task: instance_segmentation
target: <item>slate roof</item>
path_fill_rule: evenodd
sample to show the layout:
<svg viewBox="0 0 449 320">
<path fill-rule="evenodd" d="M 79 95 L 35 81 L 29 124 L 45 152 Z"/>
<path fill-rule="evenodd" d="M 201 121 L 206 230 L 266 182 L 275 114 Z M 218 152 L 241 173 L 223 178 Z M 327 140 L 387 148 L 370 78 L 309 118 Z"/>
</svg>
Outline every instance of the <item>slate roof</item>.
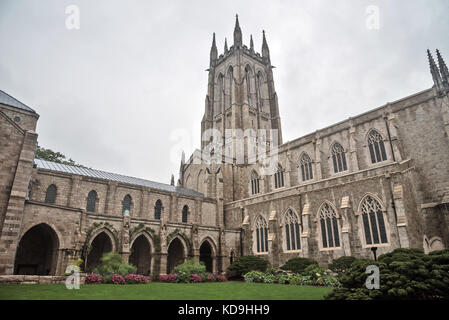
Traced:
<svg viewBox="0 0 449 320">
<path fill-rule="evenodd" d="M 4 92 L 5 91 L 0 90 L 0 103 L 3 104 L 13 107 L 31 112 L 36 113 L 34 110 L 29 107 L 11 96 Z"/>
<path fill-rule="evenodd" d="M 203 194 L 194 190 L 170 185 L 147 180 L 103 171 L 63 164 L 39 159 L 35 159 L 34 162 L 38 168 L 52 171 L 72 174 L 89 177 L 118 182 L 138 186 L 149 187 L 158 190 L 177 193 L 181 195 L 196 197 L 204 197 Z"/>
</svg>

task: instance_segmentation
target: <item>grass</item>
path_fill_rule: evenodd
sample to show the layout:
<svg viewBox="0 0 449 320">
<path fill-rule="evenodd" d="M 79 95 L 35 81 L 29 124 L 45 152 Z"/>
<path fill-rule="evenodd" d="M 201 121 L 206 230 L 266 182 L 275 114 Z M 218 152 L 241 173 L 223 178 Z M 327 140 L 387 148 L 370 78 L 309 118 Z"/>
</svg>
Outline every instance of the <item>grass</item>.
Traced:
<svg viewBox="0 0 449 320">
<path fill-rule="evenodd" d="M 164 283 L 154 282 L 154 283 L 135 285 L 94 284 L 82 285 L 79 290 L 67 290 L 65 285 L 53 284 L 44 285 L 30 284 L 14 284 L 0 285 L 0 300 L 54 300 L 106 300 L 110 299 L 119 300 L 266 300 L 320 300 L 333 289 L 325 287 L 315 287 L 292 285 L 267 284 L 236 282 L 186 284 Z"/>
</svg>

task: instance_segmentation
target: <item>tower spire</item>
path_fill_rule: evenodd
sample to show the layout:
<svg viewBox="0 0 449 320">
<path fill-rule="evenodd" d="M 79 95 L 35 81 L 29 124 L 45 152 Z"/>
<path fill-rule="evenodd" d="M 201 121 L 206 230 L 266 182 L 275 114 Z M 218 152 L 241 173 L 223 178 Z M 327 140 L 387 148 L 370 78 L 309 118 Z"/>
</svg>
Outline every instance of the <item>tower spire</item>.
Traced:
<svg viewBox="0 0 449 320">
<path fill-rule="evenodd" d="M 213 33 L 213 39 L 211 48 L 210 53 L 210 58 L 211 62 L 217 59 L 218 55 L 217 47 L 216 46 L 215 33 Z"/>
<path fill-rule="evenodd" d="M 438 92 L 441 92 L 442 88 L 443 90 L 442 80 L 438 69 L 433 58 L 432 54 L 431 54 L 429 49 L 427 49 L 427 53 L 429 62 L 430 69 L 434 83 Z"/>
<path fill-rule="evenodd" d="M 449 89 L 449 71 L 447 66 L 446 65 L 444 60 L 441 55 L 439 50 L 438 49 L 436 50 L 439 67 L 439 70 L 441 75 L 442 81 L 443 86 Z"/>
<path fill-rule="evenodd" d="M 267 42 L 265 35 L 265 31 L 263 29 L 263 34 L 262 51 L 262 57 L 270 59 L 269 58 L 269 50 Z"/>
<path fill-rule="evenodd" d="M 239 47 L 242 46 L 242 32 L 239 23 L 238 16 L 236 13 L 236 19 L 234 33 L 234 45 L 235 47 Z"/>
</svg>

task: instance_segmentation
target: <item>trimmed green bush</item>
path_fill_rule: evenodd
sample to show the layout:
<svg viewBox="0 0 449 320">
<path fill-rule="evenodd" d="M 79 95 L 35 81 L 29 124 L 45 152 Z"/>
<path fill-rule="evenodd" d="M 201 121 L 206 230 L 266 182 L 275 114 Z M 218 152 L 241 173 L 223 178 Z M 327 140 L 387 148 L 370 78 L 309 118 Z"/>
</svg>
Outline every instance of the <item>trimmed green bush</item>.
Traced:
<svg viewBox="0 0 449 320">
<path fill-rule="evenodd" d="M 245 282 L 254 282 L 259 283 L 264 282 L 264 273 L 259 271 L 250 271 L 244 275 L 244 278 Z"/>
<path fill-rule="evenodd" d="M 300 274 L 303 273 L 306 268 L 311 265 L 317 265 L 319 264 L 315 261 L 311 259 L 299 257 L 297 257 L 289 260 L 280 268 L 283 270 L 287 270 L 296 273 Z"/>
<path fill-rule="evenodd" d="M 202 263 L 195 263 L 193 258 L 187 260 L 183 263 L 179 265 L 174 268 L 174 273 L 178 273 L 179 274 L 184 273 L 188 275 L 197 274 L 202 275 L 206 273 L 206 268 L 204 264 Z"/>
<path fill-rule="evenodd" d="M 329 269 L 337 273 L 344 273 L 351 265 L 355 260 L 358 260 L 354 257 L 350 256 L 343 256 L 341 257 L 336 259 L 330 264 L 328 266 Z"/>
<path fill-rule="evenodd" d="M 125 275 L 130 274 L 135 274 L 137 270 L 134 266 L 127 263 L 124 263 L 121 255 L 117 253 L 110 252 L 104 254 L 101 259 L 101 262 L 94 271 L 94 273 L 101 275 L 105 282 L 111 282 L 112 276 L 114 274 L 118 274 L 124 277 Z"/>
<path fill-rule="evenodd" d="M 241 277 L 251 271 L 258 271 L 265 272 L 269 266 L 269 262 L 266 260 L 256 256 L 244 256 L 237 259 L 228 267 L 228 271 L 233 272 L 236 277 Z"/>
<path fill-rule="evenodd" d="M 437 299 L 449 299 L 449 250 L 444 250 L 433 252 L 427 255 L 421 251 L 416 249 L 397 249 L 392 252 L 380 256 L 377 262 L 371 260 L 359 259 L 352 263 L 350 268 L 343 274 L 339 278 L 343 288 L 333 290 L 326 298 L 334 300 L 365 299 L 377 300 L 382 299 L 422 300 Z M 365 280 L 370 275 L 365 272 L 368 265 L 378 265 L 380 274 L 380 289 L 367 289 L 365 285 Z"/>
</svg>

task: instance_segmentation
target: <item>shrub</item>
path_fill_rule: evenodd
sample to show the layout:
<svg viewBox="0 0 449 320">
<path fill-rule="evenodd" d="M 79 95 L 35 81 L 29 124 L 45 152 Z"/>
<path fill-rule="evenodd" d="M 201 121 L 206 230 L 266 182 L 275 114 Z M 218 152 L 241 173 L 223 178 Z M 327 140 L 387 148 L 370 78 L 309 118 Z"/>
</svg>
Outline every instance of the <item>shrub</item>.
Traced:
<svg viewBox="0 0 449 320">
<path fill-rule="evenodd" d="M 264 282 L 264 273 L 259 271 L 250 271 L 244 275 L 244 278 L 245 282 L 254 282 L 259 283 Z"/>
<path fill-rule="evenodd" d="M 276 275 L 275 275 L 271 273 L 265 273 L 263 276 L 263 282 L 266 283 L 275 283 L 273 282 L 277 281 L 277 279 Z"/>
<path fill-rule="evenodd" d="M 172 283 L 177 282 L 177 280 L 178 274 L 170 274 L 166 275 L 161 275 L 160 277 L 160 281 L 163 282 L 168 282 Z"/>
<path fill-rule="evenodd" d="M 228 267 L 228 271 L 233 271 L 237 277 L 241 278 L 244 275 L 251 271 L 258 271 L 265 272 L 270 263 L 266 260 L 256 256 L 244 256 L 237 259 Z"/>
<path fill-rule="evenodd" d="M 343 256 L 341 257 L 336 259 L 330 264 L 328 266 L 329 269 L 337 273 L 344 273 L 351 265 L 355 260 L 358 260 L 354 257 L 350 256 Z"/>
<path fill-rule="evenodd" d="M 98 275 L 93 273 L 87 276 L 86 275 L 85 283 L 88 284 L 98 284 L 102 283 L 103 279 Z"/>
<path fill-rule="evenodd" d="M 289 275 L 279 274 L 277 277 L 277 282 L 280 284 L 288 284 L 289 282 L 290 275 L 289 277 Z"/>
<path fill-rule="evenodd" d="M 108 252 L 110 253 L 106 253 L 102 256 L 100 265 L 96 268 L 94 272 L 102 276 L 105 282 L 112 282 L 112 274 L 118 274 L 122 276 L 122 277 L 128 274 L 132 274 L 136 273 L 136 267 L 126 263 L 124 263 L 121 255 L 116 253 Z"/>
<path fill-rule="evenodd" d="M 183 263 L 175 267 L 174 271 L 179 274 L 184 273 L 190 276 L 190 275 L 195 274 L 204 274 L 206 270 L 206 268 L 204 264 L 200 263 L 195 263 L 193 258 L 189 259 Z"/>
<path fill-rule="evenodd" d="M 204 278 L 204 281 L 209 282 L 214 282 L 216 281 L 216 277 L 213 274 L 207 273 Z"/>
<path fill-rule="evenodd" d="M 111 278 L 111 282 L 114 284 L 125 284 L 125 279 L 122 275 L 118 274 L 113 274 Z"/>
<path fill-rule="evenodd" d="M 428 255 L 417 249 L 397 249 L 389 253 L 380 256 L 377 262 L 363 259 L 356 260 L 346 272 L 339 277 L 342 287 L 333 290 L 325 299 L 343 300 L 352 299 L 374 299 L 372 300 L 387 299 L 421 300 L 438 299 L 449 299 L 449 250 L 444 250 L 433 252 Z M 380 288 L 368 290 L 365 285 L 365 280 L 370 275 L 365 272 L 368 265 L 376 265 L 379 267 L 380 279 Z"/>
<path fill-rule="evenodd" d="M 196 274 L 191 274 L 190 277 L 190 282 L 193 283 L 198 283 L 203 281 L 202 277 L 200 275 Z"/>
<path fill-rule="evenodd" d="M 148 282 L 148 278 L 144 276 L 135 274 L 129 274 L 124 277 L 127 284 L 135 284 L 146 283 Z"/>
<path fill-rule="evenodd" d="M 227 278 L 223 275 L 217 275 L 216 277 L 216 281 L 219 282 L 226 282 L 227 280 Z"/>
<path fill-rule="evenodd" d="M 298 257 L 288 260 L 281 268 L 282 270 L 286 270 L 291 271 L 298 274 L 302 274 L 307 267 L 311 265 L 317 265 L 319 264 L 315 261 L 311 259 L 299 257 Z"/>
</svg>

